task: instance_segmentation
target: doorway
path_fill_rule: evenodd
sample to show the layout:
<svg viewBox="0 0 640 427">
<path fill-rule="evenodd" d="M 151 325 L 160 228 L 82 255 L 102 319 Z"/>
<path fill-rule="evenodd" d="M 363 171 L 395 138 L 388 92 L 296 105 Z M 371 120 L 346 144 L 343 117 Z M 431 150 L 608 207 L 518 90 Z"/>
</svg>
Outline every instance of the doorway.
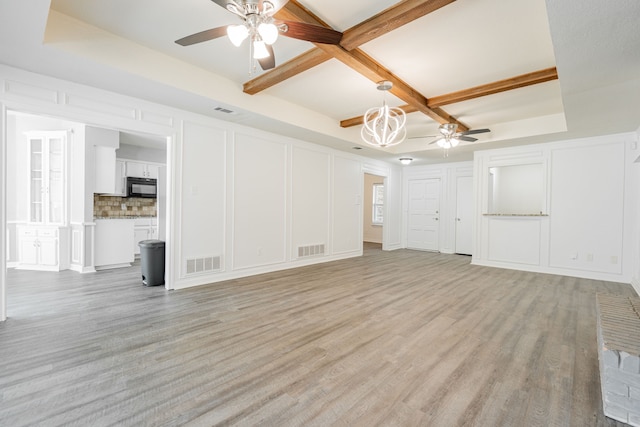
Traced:
<svg viewBox="0 0 640 427">
<path fill-rule="evenodd" d="M 93 189 L 93 179 L 86 179 L 82 165 L 86 165 L 79 156 L 86 155 L 76 150 L 72 150 L 69 143 L 76 130 L 83 126 L 89 126 L 78 120 L 69 120 L 39 113 L 35 114 L 4 108 L 2 112 L 2 119 L 5 136 L 3 143 L 3 156 L 0 160 L 2 168 L 7 171 L 1 204 L 6 207 L 6 215 L 1 219 L 4 230 L 3 255 L 4 261 L 0 283 L 0 321 L 7 318 L 7 287 L 14 285 L 19 278 L 17 274 L 7 275 L 6 268 L 13 268 L 19 266 L 19 254 L 27 239 L 22 239 L 17 233 L 20 227 L 28 231 L 30 221 L 29 208 L 33 202 L 28 199 L 34 197 L 29 189 L 34 186 L 27 183 L 38 177 L 33 173 L 27 174 L 23 163 L 17 161 L 17 156 L 22 156 L 24 160 L 32 161 L 33 154 L 18 136 L 26 130 L 65 130 L 69 135 L 66 158 L 68 175 L 63 181 L 64 191 L 68 194 L 84 194 L 75 201 L 70 197 L 65 200 L 65 209 L 71 210 L 73 203 L 82 203 L 74 206 L 75 211 L 84 210 L 89 213 L 94 210 Z M 82 245 L 76 244 L 79 233 L 75 232 L 80 228 L 90 229 L 92 220 L 85 215 L 72 217 L 67 211 L 64 224 L 43 224 L 42 230 L 54 231 L 51 247 L 40 245 L 41 251 L 47 250 L 49 254 L 55 254 L 57 260 L 77 260 L 84 256 L 93 257 L 95 243 L 90 231 L 81 239 Z M 128 147 L 127 157 L 138 155 L 146 149 L 154 148 L 163 156 L 152 161 L 163 163 L 163 184 L 168 192 L 168 184 L 172 180 L 166 175 L 169 168 L 172 140 L 170 136 L 121 129 L 113 131 L 121 135 L 122 147 Z M 42 271 L 37 273 L 44 280 L 58 281 L 58 275 L 81 274 L 82 266 L 93 264 L 88 259 L 87 264 L 80 262 L 75 264 L 75 272 L 69 269 L 69 262 L 59 262 L 57 267 L 64 266 L 64 271 Z M 169 212 L 167 200 L 170 195 L 165 192 L 162 204 L 158 204 L 157 227 L 159 236 L 168 236 Z M 170 278 L 170 264 L 165 267 L 166 277 Z M 21 121 L 16 119 L 17 115 L 27 118 Z M 168 278 L 166 287 L 170 288 L 172 282 Z M 54 240 L 64 240 L 64 245 Z M 93 156 L 92 150 L 88 155 Z"/>
<path fill-rule="evenodd" d="M 364 180 L 363 207 L 363 242 L 382 246 L 383 242 L 384 212 L 384 200 L 385 192 L 384 177 L 368 173 L 364 173 Z"/>
</svg>

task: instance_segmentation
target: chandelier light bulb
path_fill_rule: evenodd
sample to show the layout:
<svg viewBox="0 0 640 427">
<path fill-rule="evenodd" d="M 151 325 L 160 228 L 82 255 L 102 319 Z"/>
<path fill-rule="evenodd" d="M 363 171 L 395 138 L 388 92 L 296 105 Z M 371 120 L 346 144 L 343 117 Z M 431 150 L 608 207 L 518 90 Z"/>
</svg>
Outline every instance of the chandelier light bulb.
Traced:
<svg viewBox="0 0 640 427">
<path fill-rule="evenodd" d="M 269 53 L 266 47 L 266 45 L 264 41 L 260 40 L 255 40 L 253 43 L 254 51 L 253 58 L 256 59 L 263 59 L 269 57 Z"/>
<path fill-rule="evenodd" d="M 278 36 L 278 28 L 272 23 L 263 23 L 265 22 L 259 24 L 257 30 L 264 43 L 271 45 L 277 40 Z"/>
<path fill-rule="evenodd" d="M 249 35 L 249 29 L 244 25 L 229 25 L 227 28 L 227 34 L 230 40 L 234 46 L 239 47 L 242 43 Z"/>
</svg>

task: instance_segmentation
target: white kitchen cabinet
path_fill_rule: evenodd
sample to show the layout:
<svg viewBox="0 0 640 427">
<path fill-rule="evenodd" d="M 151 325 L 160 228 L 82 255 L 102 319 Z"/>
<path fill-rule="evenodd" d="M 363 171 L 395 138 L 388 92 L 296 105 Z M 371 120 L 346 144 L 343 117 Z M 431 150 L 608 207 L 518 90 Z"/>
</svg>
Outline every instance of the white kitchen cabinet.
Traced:
<svg viewBox="0 0 640 427">
<path fill-rule="evenodd" d="M 92 126 L 85 126 L 85 139 L 88 147 L 92 147 L 94 151 L 94 157 L 95 161 L 94 170 L 94 187 L 93 192 L 99 194 L 114 194 L 116 186 L 115 170 L 116 154 L 116 149 L 119 148 L 119 132 L 114 130 L 94 127 Z"/>
<path fill-rule="evenodd" d="M 69 268 L 69 243 L 67 221 L 68 199 L 67 180 L 68 172 L 67 143 L 68 135 L 66 131 L 37 131 L 26 133 L 28 144 L 28 179 L 27 200 L 28 222 L 18 228 L 18 269 L 57 271 Z"/>
<path fill-rule="evenodd" d="M 118 159 L 116 159 L 115 176 L 115 188 L 114 195 L 119 196 L 126 196 L 126 161 Z"/>
<path fill-rule="evenodd" d="M 132 242 L 134 238 L 134 219 L 97 219 L 95 231 L 95 266 L 97 270 L 130 266 L 134 259 L 134 254 L 132 248 Z"/>
<path fill-rule="evenodd" d="M 29 223 L 49 225 L 66 225 L 67 207 L 67 170 L 68 166 L 67 157 L 67 131 L 49 131 L 47 132 L 27 132 L 29 150 L 28 165 L 29 176 L 28 183 L 28 213 Z"/>
<path fill-rule="evenodd" d="M 68 229 L 64 227 L 22 226 L 18 228 L 19 244 L 19 260 L 18 269 L 57 271 L 63 270 L 69 268 L 68 252 L 69 248 L 67 234 Z"/>
<path fill-rule="evenodd" d="M 116 153 L 114 147 L 94 146 L 95 158 L 95 174 L 94 193 L 101 194 L 114 194 L 116 186 Z"/>
<path fill-rule="evenodd" d="M 153 217 L 144 217 L 140 218 L 136 218 L 134 224 L 134 254 L 139 255 L 140 251 L 139 242 L 145 240 L 154 240 L 158 238 L 157 218 Z"/>
<path fill-rule="evenodd" d="M 158 179 L 158 165 L 141 162 L 131 161 L 126 161 L 126 177 L 134 177 L 145 178 Z"/>
<path fill-rule="evenodd" d="M 140 253 L 140 249 L 139 244 L 141 241 L 148 240 L 150 239 L 149 234 L 149 227 L 135 227 L 134 232 L 134 254 L 139 255 Z"/>
</svg>

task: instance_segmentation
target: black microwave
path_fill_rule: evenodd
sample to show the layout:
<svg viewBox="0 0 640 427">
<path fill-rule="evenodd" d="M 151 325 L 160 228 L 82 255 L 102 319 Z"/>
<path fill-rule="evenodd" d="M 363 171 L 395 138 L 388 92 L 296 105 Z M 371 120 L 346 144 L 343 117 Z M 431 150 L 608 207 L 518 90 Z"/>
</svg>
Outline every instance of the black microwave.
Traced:
<svg viewBox="0 0 640 427">
<path fill-rule="evenodd" d="M 127 197 L 152 198 L 157 198 L 157 180 L 155 179 L 134 177 L 126 177 L 126 193 Z"/>
</svg>

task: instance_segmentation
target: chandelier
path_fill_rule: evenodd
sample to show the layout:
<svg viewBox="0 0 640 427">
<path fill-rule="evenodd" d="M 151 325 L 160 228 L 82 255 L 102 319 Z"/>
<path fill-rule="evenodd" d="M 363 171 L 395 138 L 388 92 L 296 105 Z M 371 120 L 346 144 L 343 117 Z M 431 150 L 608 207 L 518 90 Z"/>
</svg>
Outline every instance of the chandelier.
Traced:
<svg viewBox="0 0 640 427">
<path fill-rule="evenodd" d="M 406 137 L 406 130 L 405 126 L 406 120 L 406 114 L 402 109 L 395 107 L 389 107 L 383 96 L 383 103 L 381 107 L 370 108 L 364 115 L 364 124 L 361 131 L 361 136 L 364 141 L 371 145 L 384 148 L 396 145 L 404 141 Z M 377 89 L 386 92 L 392 88 L 392 82 L 386 81 L 382 81 L 378 83 Z"/>
</svg>

